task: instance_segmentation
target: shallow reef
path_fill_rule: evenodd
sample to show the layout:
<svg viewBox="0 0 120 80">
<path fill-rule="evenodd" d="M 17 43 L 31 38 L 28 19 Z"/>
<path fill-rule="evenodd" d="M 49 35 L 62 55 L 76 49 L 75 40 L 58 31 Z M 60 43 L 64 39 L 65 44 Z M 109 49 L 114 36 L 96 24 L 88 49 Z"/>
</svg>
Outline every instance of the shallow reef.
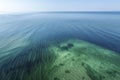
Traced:
<svg viewBox="0 0 120 80">
<path fill-rule="evenodd" d="M 70 40 L 62 41 L 63 42 L 52 44 L 54 43 L 47 45 L 37 44 L 29 46 L 21 51 L 18 52 L 18 55 L 15 56 L 11 55 L 11 57 L 8 57 L 4 59 L 2 57 L 2 60 L 4 61 L 0 62 L 0 80 L 119 80 L 120 78 L 120 57 L 119 53 L 114 52 L 110 50 L 100 47 L 94 44 L 89 43 L 81 40 L 75 39 L 68 39 Z"/>
<path fill-rule="evenodd" d="M 120 76 L 120 57 L 119 53 L 114 52 L 104 48 L 98 46 L 94 44 L 89 43 L 81 40 L 71 40 L 73 39 L 66 41 L 60 43 L 59 46 L 54 45 L 51 47 L 50 47 L 51 49 L 57 57 L 55 61 L 52 66 L 55 71 L 51 72 L 49 79 L 52 80 L 119 80 Z M 55 68 L 54 67 L 54 66 L 58 66 Z"/>
</svg>

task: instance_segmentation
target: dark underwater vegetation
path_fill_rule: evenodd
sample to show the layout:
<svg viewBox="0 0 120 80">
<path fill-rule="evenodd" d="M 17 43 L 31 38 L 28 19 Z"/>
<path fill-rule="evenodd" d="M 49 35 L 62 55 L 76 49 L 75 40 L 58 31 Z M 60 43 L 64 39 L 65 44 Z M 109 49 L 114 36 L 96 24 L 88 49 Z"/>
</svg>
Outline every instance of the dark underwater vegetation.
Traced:
<svg viewBox="0 0 120 80">
<path fill-rule="evenodd" d="M 103 13 L 105 12 L 99 13 L 79 13 L 75 12 L 77 13 L 41 13 L 19 14 L 0 14 L 0 80 L 119 80 L 120 78 L 120 13 Z"/>
</svg>

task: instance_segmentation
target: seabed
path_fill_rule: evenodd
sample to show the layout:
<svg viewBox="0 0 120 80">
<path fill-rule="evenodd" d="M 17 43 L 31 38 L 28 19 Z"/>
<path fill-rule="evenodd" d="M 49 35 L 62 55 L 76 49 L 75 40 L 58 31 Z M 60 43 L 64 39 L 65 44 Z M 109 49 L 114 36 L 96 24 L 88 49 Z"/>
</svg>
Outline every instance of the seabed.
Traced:
<svg viewBox="0 0 120 80">
<path fill-rule="evenodd" d="M 0 79 L 3 80 L 120 80 L 120 57 L 119 53 L 103 48 L 85 41 L 75 39 L 71 39 L 62 42 L 49 45 L 49 47 L 39 46 L 35 46 L 24 51 L 13 59 L 7 59 L 2 62 L 0 69 Z"/>
</svg>

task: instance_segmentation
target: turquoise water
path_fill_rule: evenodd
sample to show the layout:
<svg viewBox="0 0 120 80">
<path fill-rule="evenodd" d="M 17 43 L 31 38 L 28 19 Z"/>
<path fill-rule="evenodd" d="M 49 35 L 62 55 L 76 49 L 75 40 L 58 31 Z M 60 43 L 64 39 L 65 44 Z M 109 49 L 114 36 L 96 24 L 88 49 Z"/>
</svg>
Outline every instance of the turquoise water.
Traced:
<svg viewBox="0 0 120 80">
<path fill-rule="evenodd" d="M 29 71 L 27 72 L 30 73 L 31 66 L 34 66 L 40 62 L 41 64 L 46 62 L 46 55 L 49 55 L 48 63 L 49 61 L 50 63 L 54 61 L 54 57 L 52 53 L 48 51 L 49 46 L 52 44 L 58 44 L 64 41 L 71 39 L 77 39 L 89 42 L 90 43 L 95 44 L 104 48 L 115 52 L 120 53 L 120 13 L 32 13 L 28 14 L 4 14 L 6 15 L 1 14 L 0 17 L 0 73 L 1 71 L 0 76 L 1 80 L 23 80 L 24 79 L 17 77 L 22 73 L 18 73 L 20 69 Z M 30 58 L 30 56 L 36 56 L 34 60 L 33 61 L 35 62 L 28 62 L 28 58 Z M 18 74 L 16 77 L 9 77 L 13 75 L 14 74 Z M 31 53 L 35 53 L 29 56 L 27 56 Z M 7 79 L 5 77 L 7 74 Z M 15 72 L 13 71 L 16 70 Z"/>
</svg>

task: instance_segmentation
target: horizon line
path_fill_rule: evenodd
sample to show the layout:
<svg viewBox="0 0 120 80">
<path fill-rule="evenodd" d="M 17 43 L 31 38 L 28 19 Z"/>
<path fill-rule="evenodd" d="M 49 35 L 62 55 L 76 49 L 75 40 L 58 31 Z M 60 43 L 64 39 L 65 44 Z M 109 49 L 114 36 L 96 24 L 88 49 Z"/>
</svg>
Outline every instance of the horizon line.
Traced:
<svg viewBox="0 0 120 80">
<path fill-rule="evenodd" d="M 25 11 L 18 11 L 20 12 L 16 11 L 15 12 L 11 11 L 13 12 L 7 11 L 0 11 L 0 14 L 5 14 L 3 13 L 7 14 L 11 13 L 9 14 L 14 13 L 120 13 L 120 11 L 29 11 L 23 12 Z"/>
</svg>

